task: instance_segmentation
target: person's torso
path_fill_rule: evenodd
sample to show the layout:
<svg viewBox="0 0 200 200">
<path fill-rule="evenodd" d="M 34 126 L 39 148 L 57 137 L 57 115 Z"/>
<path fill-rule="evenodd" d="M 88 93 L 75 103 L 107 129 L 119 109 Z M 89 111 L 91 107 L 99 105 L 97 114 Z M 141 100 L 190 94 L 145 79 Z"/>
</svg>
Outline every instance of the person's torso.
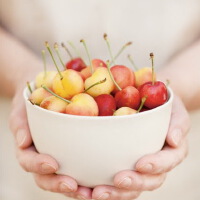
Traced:
<svg viewBox="0 0 200 200">
<path fill-rule="evenodd" d="M 149 64 L 149 53 L 154 51 L 157 65 L 161 65 L 165 62 L 176 52 L 190 43 L 200 35 L 200 0 L 179 0 L 175 1 L 171 0 L 166 1 L 152 0 L 148 1 L 142 0 L 138 1 L 134 0 L 111 0 L 107 1 L 93 0 L 50 0 L 52 1 L 44 0 L 37 1 L 23 0 L 1 0 L 0 12 L 2 22 L 7 29 L 31 47 L 38 55 L 44 47 L 44 41 L 55 42 L 72 41 L 86 58 L 84 50 L 80 43 L 80 39 L 85 39 L 87 43 L 92 56 L 104 59 L 109 59 L 109 55 L 102 35 L 107 32 L 114 55 L 122 45 L 128 41 L 132 41 L 133 45 L 120 57 L 119 62 L 127 63 L 127 54 L 130 53 L 134 58 L 136 63 L 140 66 Z"/>
</svg>

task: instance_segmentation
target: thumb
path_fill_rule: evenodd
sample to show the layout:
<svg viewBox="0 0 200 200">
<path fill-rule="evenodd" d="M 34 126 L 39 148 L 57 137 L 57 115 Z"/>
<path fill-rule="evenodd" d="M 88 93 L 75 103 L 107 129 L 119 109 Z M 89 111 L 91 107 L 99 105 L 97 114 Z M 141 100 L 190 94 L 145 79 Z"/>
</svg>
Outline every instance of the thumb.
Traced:
<svg viewBox="0 0 200 200">
<path fill-rule="evenodd" d="M 190 120 L 189 115 L 183 103 L 179 97 L 175 96 L 172 109 L 172 112 L 170 124 L 167 136 L 166 141 L 168 144 L 168 145 L 176 148 L 177 147 L 181 144 L 188 132 L 190 128 Z"/>
<path fill-rule="evenodd" d="M 17 146 L 21 148 L 25 148 L 29 147 L 32 143 L 32 140 L 29 128 L 28 123 L 26 112 L 25 104 L 22 93 L 22 89 L 21 91 L 17 92 L 13 100 L 12 105 L 12 109 L 11 111 L 9 123 L 11 131 L 13 132 L 14 136 Z"/>
</svg>

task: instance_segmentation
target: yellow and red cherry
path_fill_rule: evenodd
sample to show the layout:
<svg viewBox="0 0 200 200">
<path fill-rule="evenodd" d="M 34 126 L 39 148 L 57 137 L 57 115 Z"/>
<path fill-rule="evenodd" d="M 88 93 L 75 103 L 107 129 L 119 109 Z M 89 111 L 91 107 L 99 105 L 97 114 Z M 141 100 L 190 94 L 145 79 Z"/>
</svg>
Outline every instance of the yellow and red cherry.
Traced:
<svg viewBox="0 0 200 200">
<path fill-rule="evenodd" d="M 133 59 L 132 59 L 131 55 L 128 55 L 128 58 L 133 67 L 134 67 L 135 71 L 134 70 L 135 78 L 135 85 L 137 88 L 143 84 L 147 82 L 152 81 L 152 67 L 145 67 L 138 69 L 138 68 L 135 64 Z M 154 72 L 154 80 L 156 80 L 156 76 Z"/>
<path fill-rule="evenodd" d="M 121 89 L 123 89 L 127 87 L 128 86 L 134 86 L 135 84 L 135 76 L 133 71 L 129 68 L 125 66 L 121 65 L 116 65 L 112 67 L 110 68 L 112 69 L 110 69 L 114 79 Z M 115 86 L 115 88 L 113 92 L 115 93 L 120 90 L 118 88 L 118 87 Z"/>
<path fill-rule="evenodd" d="M 31 103 L 36 105 L 40 105 L 40 104 L 43 100 L 44 99 L 47 97 L 51 96 L 51 94 L 47 91 L 41 87 L 36 89 L 31 93 L 31 94 L 29 98 L 29 99 Z"/>
<path fill-rule="evenodd" d="M 74 115 L 89 116 L 98 116 L 98 107 L 96 102 L 93 97 L 85 93 L 80 93 L 76 95 L 73 96 L 71 100 L 69 100 L 65 99 L 53 92 L 48 89 L 47 87 L 43 86 L 44 89 L 52 95 L 58 98 L 66 103 L 65 113 L 68 114 Z"/>
<path fill-rule="evenodd" d="M 71 69 L 64 70 L 66 71 L 61 72 L 62 78 L 63 79 L 61 79 L 59 74 L 56 75 L 53 81 L 52 86 L 53 91 L 60 96 L 67 99 L 71 99 L 74 95 L 81 93 L 84 91 L 84 83 L 82 78 L 80 74 L 76 71 Z"/>
<path fill-rule="evenodd" d="M 92 59 L 92 65 L 94 68 L 101 67 L 107 67 L 106 63 L 102 60 L 100 59 Z"/>
<path fill-rule="evenodd" d="M 92 62 L 92 64 L 94 71 L 99 67 L 104 67 L 106 68 L 107 66 L 104 61 L 103 61 L 99 59 L 94 59 L 90 62 Z M 87 67 L 82 70 L 80 71 L 82 72 L 80 72 L 84 80 L 85 80 L 91 76 L 92 75 L 91 71 L 91 67 L 89 66 Z"/>
<path fill-rule="evenodd" d="M 118 91 L 115 95 L 115 99 L 117 107 L 117 108 L 124 107 L 130 107 L 136 109 L 139 107 L 140 101 L 140 96 L 139 92 L 136 88 L 132 86 L 128 86 L 122 89 L 117 82 L 114 77 L 111 71 L 110 66 L 108 61 L 107 65 L 107 69 L 108 67 L 109 74 L 115 86 L 115 87 Z"/>
<path fill-rule="evenodd" d="M 88 94 L 85 93 L 81 93 L 76 95 L 71 99 L 71 103 L 66 106 L 66 114 L 76 115 L 87 116 L 98 116 L 99 110 L 98 111 L 98 106 L 96 102 L 93 97 L 92 97 Z"/>
<path fill-rule="evenodd" d="M 113 91 L 114 87 L 114 84 L 109 74 L 109 72 L 107 68 L 103 67 L 97 67 L 97 68 L 94 73 L 90 77 L 85 80 L 85 88 L 87 91 L 87 93 L 94 97 L 98 96 L 102 94 L 109 94 Z M 96 85 L 88 90 L 89 87 L 94 84 L 105 79 L 107 80 L 104 83 Z"/>
<path fill-rule="evenodd" d="M 65 113 L 66 107 L 68 104 L 68 102 L 64 101 L 61 99 L 57 97 L 52 95 L 52 96 L 47 97 L 44 99 L 43 100 L 40 104 L 40 108 L 41 107 L 48 110 L 55 111 L 53 112 Z"/>
<path fill-rule="evenodd" d="M 76 70 L 68 69 L 66 70 L 61 72 L 55 60 L 49 45 L 47 41 L 45 44 L 49 52 L 56 67 L 58 72 L 52 82 L 52 90 L 58 95 L 62 97 L 67 99 L 71 99 L 74 95 L 78 94 L 84 91 L 84 83 L 82 78 L 79 73 L 80 72 L 74 71 Z"/>
</svg>

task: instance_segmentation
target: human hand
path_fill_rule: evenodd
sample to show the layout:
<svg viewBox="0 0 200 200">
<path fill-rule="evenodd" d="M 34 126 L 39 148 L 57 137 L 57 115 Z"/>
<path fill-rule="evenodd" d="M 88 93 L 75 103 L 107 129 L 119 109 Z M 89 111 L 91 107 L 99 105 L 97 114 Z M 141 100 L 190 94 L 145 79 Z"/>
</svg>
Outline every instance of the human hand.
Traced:
<svg viewBox="0 0 200 200">
<path fill-rule="evenodd" d="M 13 99 L 12 105 L 12 109 L 10 117 L 10 127 L 13 133 L 16 143 L 16 152 L 17 158 L 20 164 L 25 171 L 33 173 L 36 183 L 42 189 L 54 192 L 61 193 L 67 196 L 80 199 L 80 195 L 81 197 L 84 192 L 84 196 L 91 195 L 91 189 L 78 186 L 77 182 L 72 178 L 68 176 L 56 175 L 55 173 L 59 168 L 59 166 L 55 159 L 54 159 L 48 155 L 40 154 L 35 149 L 31 136 L 29 128 L 26 114 L 25 105 L 22 92 L 25 85 L 25 80 L 22 84 L 18 88 Z"/>
<path fill-rule="evenodd" d="M 127 170 L 119 172 L 114 178 L 114 186 L 98 186 L 94 188 L 92 195 L 93 199 L 104 200 L 130 200 L 135 199 L 139 196 L 141 192 L 154 190 L 161 186 L 164 181 L 166 177 L 166 173 L 171 170 L 180 163 L 181 163 L 186 156 L 188 151 L 187 138 L 186 137 L 190 127 L 190 122 L 188 114 L 182 102 L 176 95 L 175 97 L 172 111 L 171 120 L 165 144 L 162 150 L 157 153 L 145 156 L 140 159 L 135 166 L 135 171 Z"/>
</svg>

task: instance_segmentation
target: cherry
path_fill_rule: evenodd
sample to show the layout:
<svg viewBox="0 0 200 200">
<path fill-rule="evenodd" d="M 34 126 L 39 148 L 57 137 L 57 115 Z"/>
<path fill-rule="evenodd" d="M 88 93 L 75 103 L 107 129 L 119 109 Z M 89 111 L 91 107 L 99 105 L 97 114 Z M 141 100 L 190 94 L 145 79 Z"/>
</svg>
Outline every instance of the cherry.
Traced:
<svg viewBox="0 0 200 200">
<path fill-rule="evenodd" d="M 73 58 L 72 54 L 70 52 L 64 43 L 61 43 L 62 47 L 65 49 L 68 54 L 70 58 L 70 61 L 67 62 L 65 66 L 66 66 L 66 69 L 72 69 L 76 71 L 80 71 L 79 72 L 83 69 L 86 68 L 86 64 L 84 63 L 83 59 L 79 57 Z"/>
<path fill-rule="evenodd" d="M 140 104 L 140 100 L 141 100 L 139 91 L 134 87 L 132 86 L 127 86 L 127 87 L 119 91 L 115 94 L 115 99 L 117 107 L 117 108 L 124 107 L 129 107 L 133 109 L 138 109 L 138 108 Z"/>
<path fill-rule="evenodd" d="M 116 109 L 116 105 L 115 100 L 113 96 L 109 94 L 102 94 L 100 95 L 96 97 L 95 96 L 95 100 L 98 106 L 99 110 L 99 116 L 112 116 L 114 112 Z"/>
<path fill-rule="evenodd" d="M 75 58 L 66 63 L 66 68 L 68 69 L 72 69 L 76 71 L 80 71 L 79 72 L 83 69 L 86 68 L 86 65 L 82 59 L 83 58 Z"/>
<path fill-rule="evenodd" d="M 154 63 L 154 56 L 152 52 L 150 55 L 150 56 L 152 63 L 152 81 L 145 83 L 138 88 L 139 92 L 140 92 L 140 96 L 142 97 L 146 96 L 147 98 L 144 104 L 146 107 L 151 109 L 159 106 L 163 104 L 167 101 L 168 97 L 168 94 L 166 86 L 163 82 L 159 81 L 155 81 Z"/>
</svg>

